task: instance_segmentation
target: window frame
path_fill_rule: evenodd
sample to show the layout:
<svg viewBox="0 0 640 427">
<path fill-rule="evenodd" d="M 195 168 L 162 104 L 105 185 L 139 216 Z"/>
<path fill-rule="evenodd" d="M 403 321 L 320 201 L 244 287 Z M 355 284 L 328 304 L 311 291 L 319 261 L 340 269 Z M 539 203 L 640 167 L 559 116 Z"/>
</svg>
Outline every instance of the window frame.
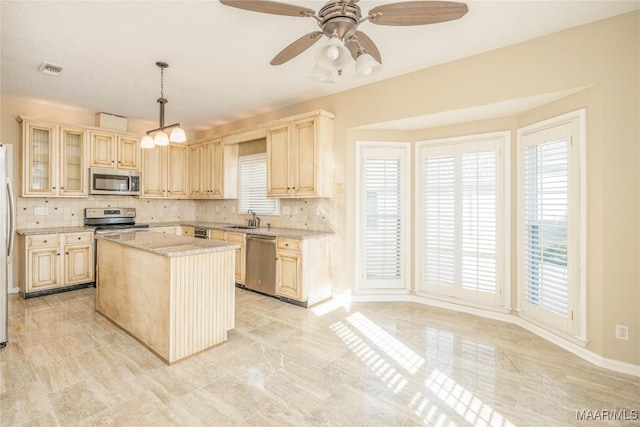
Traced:
<svg viewBox="0 0 640 427">
<path fill-rule="evenodd" d="M 414 222 L 415 226 L 414 249 L 415 258 L 414 273 L 416 283 L 415 290 L 418 295 L 476 307 L 511 308 L 511 217 L 512 213 L 511 188 L 511 131 L 492 132 L 437 139 L 417 141 L 415 145 L 414 176 L 414 191 L 415 203 Z M 493 297 L 482 297 L 475 299 L 469 297 L 473 295 L 473 291 L 463 290 L 461 284 L 455 284 L 449 293 L 441 289 L 437 291 L 438 287 L 428 287 L 423 280 L 423 238 L 424 234 L 423 219 L 424 205 L 422 179 L 423 181 L 422 151 L 423 147 L 448 147 L 469 144 L 476 144 L 481 145 L 489 141 L 496 141 L 496 262 L 496 291 Z M 460 218 L 461 212 L 456 214 L 456 219 Z M 463 196 L 456 194 L 456 199 Z"/>
<path fill-rule="evenodd" d="M 250 154 L 238 157 L 238 186 L 237 209 L 237 214 L 248 214 L 248 212 L 241 212 L 242 187 L 241 170 L 243 158 L 251 158 L 264 157 L 265 168 L 268 167 L 267 161 L 267 152 L 260 153 Z M 275 216 L 280 216 L 281 213 L 280 208 L 280 200 L 277 198 L 272 198 L 268 197 L 266 190 L 267 188 L 266 184 L 267 180 L 267 176 L 265 174 L 264 184 L 265 182 L 265 200 L 274 201 L 274 210 L 271 212 L 256 211 L 255 213 L 258 215 Z"/>
<path fill-rule="evenodd" d="M 380 141 L 356 141 L 356 208 L 355 239 L 356 261 L 356 284 L 355 289 L 356 293 L 383 294 L 398 293 L 407 294 L 411 288 L 411 269 L 412 263 L 411 243 L 413 239 L 410 232 L 412 223 L 412 199 L 413 195 L 411 185 L 412 163 L 411 159 L 412 151 L 410 142 Z M 365 278 L 366 260 L 364 249 L 366 243 L 363 229 L 366 225 L 365 217 L 366 213 L 363 209 L 363 205 L 366 201 L 366 197 L 363 198 L 364 180 L 364 163 L 367 149 L 400 151 L 401 155 L 401 198 L 402 202 L 401 225 L 401 234 L 402 238 L 400 251 L 401 263 L 401 278 L 402 286 L 387 287 L 381 286 L 367 287 Z"/>
<path fill-rule="evenodd" d="M 517 164 L 518 172 L 517 193 L 518 197 L 517 232 L 517 303 L 516 308 L 522 318 L 545 329 L 565 337 L 579 344 L 584 344 L 587 340 L 587 277 L 586 273 L 587 259 L 587 216 L 586 135 L 586 109 L 580 109 L 522 127 L 517 129 Z M 529 315 L 524 308 L 524 300 L 526 296 L 524 277 L 524 230 L 525 212 L 524 197 L 525 193 L 524 182 L 524 151 L 527 146 L 524 145 L 523 138 L 527 135 L 545 130 L 568 123 L 571 127 L 571 140 L 567 157 L 569 186 L 568 193 L 568 237 L 572 255 L 569 261 L 578 264 L 570 267 L 572 275 L 569 279 L 569 314 L 566 327 L 559 327 L 552 322 L 547 322 L 533 315 Z"/>
</svg>

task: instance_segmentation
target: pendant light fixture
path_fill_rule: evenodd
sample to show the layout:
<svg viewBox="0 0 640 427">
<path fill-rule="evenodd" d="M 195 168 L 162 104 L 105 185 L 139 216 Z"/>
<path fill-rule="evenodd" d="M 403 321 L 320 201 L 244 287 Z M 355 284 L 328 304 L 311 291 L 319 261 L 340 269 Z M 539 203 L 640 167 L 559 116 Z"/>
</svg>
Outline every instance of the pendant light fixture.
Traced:
<svg viewBox="0 0 640 427">
<path fill-rule="evenodd" d="M 164 120 L 165 104 L 169 101 L 163 96 L 164 80 L 164 69 L 169 67 L 168 63 L 162 62 L 156 62 L 156 64 L 161 70 L 161 96 L 156 100 L 160 104 L 159 123 L 159 127 L 158 128 L 147 131 L 145 136 L 143 136 L 140 142 L 141 148 L 152 148 L 155 146 L 165 146 L 169 144 L 169 142 L 181 143 L 186 141 L 186 135 L 183 129 L 180 127 L 180 123 L 176 123 L 164 126 Z M 165 131 L 165 130 L 167 129 L 171 129 L 169 136 Z"/>
</svg>

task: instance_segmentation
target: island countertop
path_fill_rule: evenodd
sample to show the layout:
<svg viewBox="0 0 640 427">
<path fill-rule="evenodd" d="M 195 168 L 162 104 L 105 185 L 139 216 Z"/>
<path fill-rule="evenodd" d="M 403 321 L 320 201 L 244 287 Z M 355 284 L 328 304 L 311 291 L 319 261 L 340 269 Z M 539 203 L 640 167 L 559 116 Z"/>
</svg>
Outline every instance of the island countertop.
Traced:
<svg viewBox="0 0 640 427">
<path fill-rule="evenodd" d="M 176 257 L 220 251 L 234 250 L 240 247 L 238 244 L 212 240 L 202 239 L 198 239 L 191 237 L 176 235 L 144 232 L 122 233 L 113 232 L 115 233 L 96 235 L 96 239 L 100 240 L 102 239 L 112 241 L 123 245 L 159 255 L 169 257 Z"/>
</svg>

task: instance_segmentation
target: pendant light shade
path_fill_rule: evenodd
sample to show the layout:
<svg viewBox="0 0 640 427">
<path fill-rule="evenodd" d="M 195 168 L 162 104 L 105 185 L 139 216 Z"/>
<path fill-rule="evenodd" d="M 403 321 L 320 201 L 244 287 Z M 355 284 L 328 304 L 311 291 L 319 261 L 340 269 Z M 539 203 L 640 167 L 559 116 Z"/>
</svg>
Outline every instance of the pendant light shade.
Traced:
<svg viewBox="0 0 640 427">
<path fill-rule="evenodd" d="M 172 142 L 177 143 L 181 143 L 186 142 L 186 136 L 185 132 L 180 126 L 173 128 L 170 133 L 169 140 Z"/>
<path fill-rule="evenodd" d="M 164 69 L 170 66 L 166 63 L 162 62 L 156 62 L 156 64 L 161 70 L 161 94 L 157 101 L 160 105 L 159 127 L 155 129 L 147 131 L 145 136 L 140 141 L 140 148 L 152 148 L 155 146 L 168 146 L 170 141 L 176 143 L 182 143 L 186 141 L 186 136 L 185 131 L 181 128 L 179 123 L 175 123 L 167 126 L 164 125 L 164 120 L 165 104 L 169 101 L 163 96 L 164 82 Z M 164 131 L 166 129 L 171 129 L 170 136 Z"/>
<path fill-rule="evenodd" d="M 154 142 L 154 138 L 149 135 L 146 135 L 142 137 L 140 144 L 141 148 L 154 148 L 155 144 Z"/>
<path fill-rule="evenodd" d="M 154 134 L 154 144 L 157 146 L 165 146 L 169 145 L 169 137 L 164 131 L 160 130 Z"/>
</svg>

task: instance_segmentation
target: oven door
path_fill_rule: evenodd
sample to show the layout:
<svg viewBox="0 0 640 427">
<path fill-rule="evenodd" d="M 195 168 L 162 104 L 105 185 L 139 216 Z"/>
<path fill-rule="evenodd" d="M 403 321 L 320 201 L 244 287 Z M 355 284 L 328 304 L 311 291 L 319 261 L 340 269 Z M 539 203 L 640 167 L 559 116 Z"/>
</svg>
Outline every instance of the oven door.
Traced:
<svg viewBox="0 0 640 427">
<path fill-rule="evenodd" d="M 90 168 L 90 194 L 93 194 L 139 195 L 139 173 L 136 171 L 122 170 L 99 168 Z"/>
</svg>

